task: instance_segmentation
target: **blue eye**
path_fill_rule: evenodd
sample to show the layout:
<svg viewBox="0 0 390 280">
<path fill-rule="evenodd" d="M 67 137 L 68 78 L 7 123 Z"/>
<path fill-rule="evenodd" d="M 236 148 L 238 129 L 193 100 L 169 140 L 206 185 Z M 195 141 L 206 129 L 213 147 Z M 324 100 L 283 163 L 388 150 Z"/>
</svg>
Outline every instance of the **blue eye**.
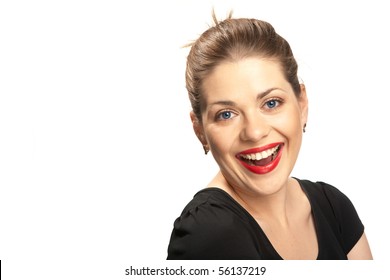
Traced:
<svg viewBox="0 0 390 280">
<path fill-rule="evenodd" d="M 272 109 L 278 106 L 280 102 L 277 100 L 273 99 L 268 101 L 264 104 L 269 108 L 267 109 Z"/>
<path fill-rule="evenodd" d="M 231 112 L 227 111 L 225 113 L 224 111 L 221 115 L 221 116 L 223 119 L 227 119 L 231 118 Z"/>
<path fill-rule="evenodd" d="M 232 118 L 233 115 L 231 111 L 225 111 L 221 112 L 220 114 L 218 114 L 217 118 L 221 120 L 227 120 L 231 118 Z"/>
</svg>

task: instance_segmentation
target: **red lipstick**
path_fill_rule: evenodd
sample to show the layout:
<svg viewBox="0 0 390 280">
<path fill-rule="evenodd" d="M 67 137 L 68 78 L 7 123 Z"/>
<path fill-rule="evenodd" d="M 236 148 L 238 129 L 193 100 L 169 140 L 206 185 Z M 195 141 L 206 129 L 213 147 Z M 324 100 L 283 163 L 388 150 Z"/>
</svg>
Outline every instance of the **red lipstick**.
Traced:
<svg viewBox="0 0 390 280">
<path fill-rule="evenodd" d="M 268 173 L 272 171 L 276 168 L 280 161 L 282 153 L 283 147 L 284 146 L 282 142 L 273 143 L 260 147 L 246 150 L 241 152 L 236 155 L 236 157 L 243 166 L 250 171 L 256 174 L 264 174 Z M 248 159 L 247 155 L 252 154 L 260 153 L 266 151 L 271 150 L 274 149 L 273 153 L 267 157 L 264 157 L 260 160 L 254 160 Z"/>
</svg>

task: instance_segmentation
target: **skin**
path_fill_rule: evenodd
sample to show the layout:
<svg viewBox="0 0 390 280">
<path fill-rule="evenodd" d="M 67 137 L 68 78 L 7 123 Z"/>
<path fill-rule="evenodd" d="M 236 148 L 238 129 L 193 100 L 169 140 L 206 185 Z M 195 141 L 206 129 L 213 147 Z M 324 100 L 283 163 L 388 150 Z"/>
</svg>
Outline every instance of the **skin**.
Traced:
<svg viewBox="0 0 390 280">
<path fill-rule="evenodd" d="M 309 201 L 296 180 L 289 177 L 297 159 L 302 140 L 302 131 L 308 115 L 308 103 L 305 87 L 301 84 L 301 95 L 297 98 L 291 86 L 284 77 L 279 64 L 275 61 L 253 57 L 233 62 L 224 62 L 218 65 L 203 82 L 203 101 L 202 120 L 198 120 L 192 111 L 191 117 L 195 133 L 203 145 L 209 148 L 221 170 L 208 186 L 221 188 L 227 192 L 250 213 L 259 224 L 281 257 L 285 259 L 316 259 L 318 252 L 318 244 Z M 283 146 L 281 159 L 277 167 L 271 172 L 259 175 L 251 172 L 240 163 L 236 155 L 248 149 L 261 147 L 275 142 L 283 142 Z M 365 234 L 347 256 L 352 259 L 367 259 L 372 258 L 366 238 Z"/>
</svg>

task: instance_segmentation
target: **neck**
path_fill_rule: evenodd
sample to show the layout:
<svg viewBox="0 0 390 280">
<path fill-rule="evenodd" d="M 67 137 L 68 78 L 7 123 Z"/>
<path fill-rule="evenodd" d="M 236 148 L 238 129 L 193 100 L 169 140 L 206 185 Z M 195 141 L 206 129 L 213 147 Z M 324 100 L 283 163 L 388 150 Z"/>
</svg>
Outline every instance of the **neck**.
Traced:
<svg viewBox="0 0 390 280">
<path fill-rule="evenodd" d="M 263 226 L 267 224 L 273 224 L 277 223 L 279 226 L 288 227 L 292 211 L 288 210 L 293 208 L 292 204 L 293 200 L 293 193 L 290 186 L 295 184 L 294 179 L 289 179 L 279 188 L 277 192 L 270 194 L 264 194 L 252 192 L 252 193 L 242 191 L 240 188 L 230 185 L 220 172 L 219 172 L 210 185 L 211 186 L 216 186 L 223 189 L 230 195 L 242 206 L 246 209 L 257 222 Z"/>
</svg>

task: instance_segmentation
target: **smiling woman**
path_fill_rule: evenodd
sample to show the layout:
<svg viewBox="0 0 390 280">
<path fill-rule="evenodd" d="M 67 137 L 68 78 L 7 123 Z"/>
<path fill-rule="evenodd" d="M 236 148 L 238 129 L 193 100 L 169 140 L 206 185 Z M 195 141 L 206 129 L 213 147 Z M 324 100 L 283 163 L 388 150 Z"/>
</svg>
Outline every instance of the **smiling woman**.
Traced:
<svg viewBox="0 0 390 280">
<path fill-rule="evenodd" d="M 372 259 L 371 253 L 364 231 L 364 227 L 351 201 L 337 188 L 322 182 L 313 182 L 290 177 L 299 153 L 308 115 L 308 102 L 305 86 L 299 83 L 297 75 L 297 64 L 287 41 L 277 34 L 269 23 L 254 19 L 234 19 L 230 17 L 219 23 L 214 16 L 215 25 L 202 34 L 192 46 L 187 61 L 186 84 L 193 110 L 190 115 L 195 133 L 203 146 L 205 153 L 211 152 L 220 170 L 206 188 L 198 192 L 175 221 L 168 249 L 168 259 Z"/>
</svg>

